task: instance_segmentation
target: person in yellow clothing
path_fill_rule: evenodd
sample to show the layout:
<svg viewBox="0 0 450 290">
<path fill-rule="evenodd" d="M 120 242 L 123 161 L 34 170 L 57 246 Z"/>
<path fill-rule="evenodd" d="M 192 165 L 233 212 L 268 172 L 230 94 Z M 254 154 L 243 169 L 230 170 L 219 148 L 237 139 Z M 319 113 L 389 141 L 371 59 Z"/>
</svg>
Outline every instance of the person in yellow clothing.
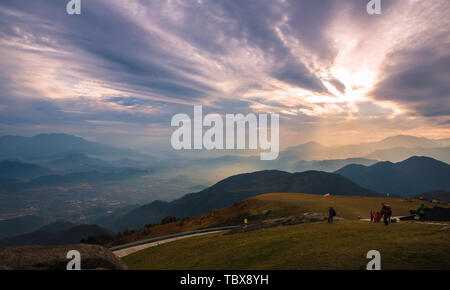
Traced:
<svg viewBox="0 0 450 290">
<path fill-rule="evenodd" d="M 427 207 L 423 204 L 418 208 L 417 213 L 419 214 L 420 220 L 423 223 L 425 220 L 425 213 L 427 209 Z"/>
</svg>

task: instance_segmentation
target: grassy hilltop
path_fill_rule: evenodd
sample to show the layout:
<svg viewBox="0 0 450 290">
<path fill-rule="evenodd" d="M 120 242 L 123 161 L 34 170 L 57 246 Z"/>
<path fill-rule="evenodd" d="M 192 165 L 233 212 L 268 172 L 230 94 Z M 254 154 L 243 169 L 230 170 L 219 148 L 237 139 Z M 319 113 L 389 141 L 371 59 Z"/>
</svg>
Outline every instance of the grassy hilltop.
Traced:
<svg viewBox="0 0 450 290">
<path fill-rule="evenodd" d="M 366 255 L 369 250 L 377 250 L 381 252 L 382 269 L 450 269 L 450 232 L 440 230 L 443 226 L 409 223 L 391 224 L 388 228 L 381 224 L 376 224 L 356 220 L 357 215 L 367 219 L 371 209 L 378 210 L 382 202 L 388 203 L 392 206 L 394 215 L 407 215 L 410 209 L 416 209 L 423 201 L 392 198 L 333 196 L 327 199 L 321 196 L 305 194 L 264 194 L 238 203 L 231 207 L 214 211 L 205 215 L 186 219 L 182 225 L 174 223 L 165 226 L 166 231 L 171 227 L 181 227 L 187 229 L 237 223 L 245 216 L 251 219 L 268 219 L 296 215 L 306 212 L 326 212 L 329 206 L 334 206 L 341 217 L 346 220 L 330 225 L 320 222 L 262 229 L 245 233 L 231 235 L 215 234 L 182 240 L 147 249 L 128 256 L 123 259 L 130 269 L 365 269 L 367 262 Z M 266 210 L 273 211 L 267 216 L 261 215 Z M 428 202 L 426 206 L 433 207 Z"/>
</svg>

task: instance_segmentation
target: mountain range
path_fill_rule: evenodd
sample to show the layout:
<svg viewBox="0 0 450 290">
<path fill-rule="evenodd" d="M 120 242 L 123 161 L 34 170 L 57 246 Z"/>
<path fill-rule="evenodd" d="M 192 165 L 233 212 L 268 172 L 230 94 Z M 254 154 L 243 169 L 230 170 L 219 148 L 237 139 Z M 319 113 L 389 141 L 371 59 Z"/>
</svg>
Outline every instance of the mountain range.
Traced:
<svg viewBox="0 0 450 290">
<path fill-rule="evenodd" d="M 393 136 L 380 141 L 340 146 L 325 146 L 316 142 L 310 142 L 282 150 L 278 159 L 273 161 L 261 161 L 258 156 L 243 156 L 237 155 L 195 158 L 180 158 L 181 154 L 177 153 L 170 158 L 154 157 L 130 150 L 92 142 L 79 137 L 63 134 L 43 134 L 32 137 L 8 136 L 0 137 L 0 159 L 8 158 L 0 163 L 0 217 L 6 217 L 35 214 L 44 209 L 51 221 L 61 219 L 76 221 L 83 215 L 91 223 L 103 216 L 102 222 L 115 230 L 135 226 L 134 218 L 138 224 L 156 222 L 168 215 L 180 217 L 203 212 L 226 205 L 255 194 L 274 191 L 306 192 L 311 193 L 361 194 L 368 195 L 377 192 L 396 194 L 409 197 L 427 191 L 448 190 L 446 180 L 450 179 L 447 169 L 450 158 L 450 139 L 435 140 L 411 136 Z M 217 185 L 231 177 L 239 176 L 247 172 L 269 172 L 251 188 L 244 182 L 237 182 L 234 191 Z M 135 203 L 144 204 L 146 218 L 141 220 L 131 211 L 128 217 L 115 211 Z M 445 162 L 431 159 L 423 162 L 405 162 L 403 167 L 393 163 L 413 156 L 418 152 Z M 171 202 L 159 201 L 147 204 L 155 199 L 172 200 L 185 192 L 197 192 Z M 324 173 L 338 173 L 343 179 L 334 184 L 330 175 Z M 76 211 L 79 205 L 90 209 L 80 208 L 78 218 Z M 352 183 L 357 189 L 348 186 L 348 182 Z M 283 172 L 279 178 L 274 172 Z M 193 201 L 200 197 L 198 204 Z M 377 160 L 390 160 L 381 163 Z M 239 179 L 233 179 L 233 184 Z M 288 187 L 292 183 L 296 186 Z"/>
<path fill-rule="evenodd" d="M 91 236 L 110 236 L 114 234 L 98 225 L 78 225 L 68 222 L 55 222 L 30 233 L 6 238 L 0 240 L 0 247 L 6 247 L 14 245 L 16 246 L 21 245 L 57 245 L 78 244 L 83 239 L 85 239 Z"/>
<path fill-rule="evenodd" d="M 79 153 L 95 156 L 105 156 L 107 157 L 116 156 L 140 158 L 154 158 L 150 156 L 141 154 L 129 149 L 119 148 L 94 142 L 88 141 L 82 138 L 65 134 L 42 134 L 31 137 L 15 136 L 0 136 L 0 159 L 13 158 L 24 160 L 55 159 L 58 154 Z"/>
<path fill-rule="evenodd" d="M 13 193 L 16 191 L 30 188 L 66 185 L 74 185 L 86 183 L 111 182 L 115 182 L 128 179 L 135 178 L 148 174 L 146 170 L 130 168 L 122 168 L 106 172 L 91 171 L 70 173 L 62 175 L 47 175 L 34 178 L 29 180 L 7 179 L 0 179 L 0 193 L 9 194 Z"/>
<path fill-rule="evenodd" d="M 155 171 L 164 174 L 174 175 L 179 174 L 187 175 L 193 178 L 201 178 L 202 183 L 211 183 L 231 175 L 247 172 L 274 169 L 293 172 L 312 170 L 318 170 L 332 172 L 352 163 L 367 165 L 371 165 L 379 161 L 386 161 L 397 162 L 413 156 L 428 156 L 449 163 L 450 159 L 450 139 L 444 139 L 436 140 L 411 136 L 398 135 L 386 138 L 381 141 L 339 146 L 325 146 L 317 142 L 310 142 L 296 146 L 290 147 L 280 152 L 278 159 L 271 161 L 261 161 L 258 156 L 244 156 L 234 155 L 188 159 L 179 157 L 157 163 Z M 189 167 L 189 171 L 183 170 Z"/>
<path fill-rule="evenodd" d="M 26 216 L 18 217 L 10 219 L 0 221 L 0 239 L 30 232 L 35 230 L 44 225 L 46 221 L 42 217 L 34 215 L 28 215 Z"/>
<path fill-rule="evenodd" d="M 378 160 L 362 158 L 348 158 L 346 159 L 322 160 L 305 161 L 303 160 L 298 162 L 293 165 L 292 170 L 296 172 L 300 172 L 310 170 L 315 170 L 319 171 L 332 172 L 337 170 L 345 166 L 352 164 L 359 164 L 369 166 L 379 162 Z"/>
<path fill-rule="evenodd" d="M 48 163 L 48 166 L 53 169 L 64 172 L 76 172 L 97 171 L 101 171 L 111 169 L 112 165 L 108 162 L 98 158 L 89 157 L 84 154 L 80 153 L 72 153 L 67 155 L 62 158 L 54 160 Z"/>
<path fill-rule="evenodd" d="M 354 164 L 346 166 L 334 172 L 346 177 L 363 187 L 379 192 L 395 194 L 402 196 L 408 197 L 432 190 L 450 190 L 450 164 L 427 157 L 419 157 L 415 156 L 398 163 L 386 162 L 380 162 L 370 166 Z"/>
<path fill-rule="evenodd" d="M 450 201 L 450 191 L 444 191 L 440 190 L 442 191 L 434 191 L 422 193 L 415 196 L 417 198 L 421 198 L 430 201 L 436 200 L 440 202 L 444 202 L 449 203 Z"/>
<path fill-rule="evenodd" d="M 442 147 L 428 148 L 419 147 L 413 148 L 397 147 L 393 148 L 377 150 L 364 157 L 371 159 L 374 159 L 382 161 L 386 161 L 397 162 L 404 160 L 412 156 L 425 156 L 440 160 L 450 164 L 450 147 L 446 147 Z"/>
<path fill-rule="evenodd" d="M 291 173 L 275 170 L 268 170 L 231 176 L 200 192 L 188 194 L 179 199 L 169 202 L 156 201 L 138 208 L 111 221 L 106 226 L 115 230 L 140 227 L 146 224 L 158 222 L 166 216 L 174 216 L 180 218 L 193 215 L 198 215 L 219 208 L 229 206 L 235 202 L 258 194 L 276 192 L 283 192 L 344 195 L 379 196 L 388 194 L 392 196 L 411 197 L 419 193 L 434 190 L 450 190 L 450 167 L 447 163 L 426 157 L 412 157 L 399 163 L 381 162 L 368 166 L 356 164 L 347 165 L 333 174 L 319 171 L 308 171 L 297 173 Z"/>
<path fill-rule="evenodd" d="M 114 230 L 118 231 L 130 228 L 139 228 L 147 224 L 156 223 L 167 216 L 174 216 L 178 218 L 183 218 L 189 216 L 202 214 L 212 210 L 229 206 L 234 203 L 256 195 L 265 193 L 282 192 L 321 194 L 346 195 L 376 196 L 380 196 L 378 193 L 361 187 L 346 178 L 336 174 L 314 171 L 308 171 L 300 173 L 291 173 L 275 170 L 267 170 L 256 172 L 236 175 L 225 179 L 206 189 L 196 193 L 188 194 L 179 199 L 169 202 L 156 201 L 138 208 L 115 219 L 110 220 L 107 224 L 101 225 Z"/>
<path fill-rule="evenodd" d="M 17 160 L 5 160 L 0 162 L 0 179 L 26 179 L 40 177 L 38 176 L 50 175 L 54 173 L 52 170 L 43 166 L 29 163 L 24 163 Z"/>
<path fill-rule="evenodd" d="M 280 153 L 279 159 L 274 162 L 289 164 L 294 160 L 303 160 L 307 161 L 316 160 L 344 159 L 349 158 L 362 158 L 381 160 L 390 160 L 394 157 L 398 160 L 403 160 L 409 157 L 417 155 L 432 155 L 432 157 L 446 162 L 450 162 L 450 139 L 443 139 L 435 140 L 419 137 L 402 135 L 399 135 L 386 138 L 380 141 L 338 146 L 324 146 L 317 142 L 310 142 L 298 146 L 290 147 Z M 393 155 L 393 151 L 400 154 L 403 150 L 407 152 L 408 156 L 403 155 L 398 157 Z"/>
</svg>

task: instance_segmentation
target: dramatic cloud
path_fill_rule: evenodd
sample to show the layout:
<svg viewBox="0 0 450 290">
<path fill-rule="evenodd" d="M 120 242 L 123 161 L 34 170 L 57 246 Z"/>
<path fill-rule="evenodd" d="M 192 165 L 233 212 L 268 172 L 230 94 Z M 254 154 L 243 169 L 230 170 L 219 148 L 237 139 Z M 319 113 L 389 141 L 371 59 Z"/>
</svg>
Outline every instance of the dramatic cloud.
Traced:
<svg viewBox="0 0 450 290">
<path fill-rule="evenodd" d="M 437 52 L 445 47 L 431 48 L 415 51 L 405 51 L 397 52 L 391 57 L 392 63 L 386 66 L 384 70 L 385 77 L 376 87 L 373 94 L 377 99 L 393 100 L 413 109 L 416 112 L 424 116 L 450 116 L 450 46 L 446 45 L 447 50 L 442 52 Z M 432 44 L 436 45 L 437 41 Z"/>
<path fill-rule="evenodd" d="M 134 0 L 82 0 L 82 16 L 70 16 L 65 13 L 66 0 L 2 0 L 0 7 L 0 134 L 31 134 L 43 132 L 61 131 L 104 140 L 117 140 L 118 136 L 128 135 L 147 142 L 169 142 L 171 115 L 182 112 L 191 114 L 193 104 L 204 104 L 206 112 L 231 113 L 265 112 L 282 114 L 282 147 L 313 139 L 324 142 L 343 143 L 382 137 L 395 133 L 416 134 L 428 137 L 449 137 L 450 87 L 449 22 L 450 2 L 446 0 L 425 1 L 413 0 L 382 1 L 382 15 L 366 14 L 366 1 L 275 0 L 253 1 L 231 0 L 210 1 L 156 0 L 152 1 Z"/>
</svg>

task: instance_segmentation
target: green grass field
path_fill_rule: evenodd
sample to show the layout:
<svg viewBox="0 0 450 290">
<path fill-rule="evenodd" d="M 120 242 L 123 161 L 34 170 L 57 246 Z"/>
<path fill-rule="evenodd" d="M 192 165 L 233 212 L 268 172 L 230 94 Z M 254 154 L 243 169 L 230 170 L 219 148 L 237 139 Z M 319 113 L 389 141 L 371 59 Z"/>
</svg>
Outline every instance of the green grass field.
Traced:
<svg viewBox="0 0 450 290">
<path fill-rule="evenodd" d="M 336 210 L 338 215 L 347 219 L 355 219 L 359 216 L 362 218 L 370 218 L 370 211 L 379 211 L 381 208 L 381 203 L 390 204 L 392 208 L 394 216 L 409 215 L 410 209 L 417 209 L 423 202 L 429 208 L 436 206 L 431 203 L 414 199 L 375 197 L 351 196 L 333 196 L 326 198 L 319 195 L 307 194 L 277 193 L 265 194 L 254 197 L 248 200 L 250 201 L 254 200 L 256 204 L 251 207 L 250 212 L 257 215 L 267 208 L 272 210 L 272 217 L 288 216 L 308 212 L 318 212 L 327 213 L 330 206 L 333 206 Z M 444 205 L 438 205 L 441 207 L 448 207 Z"/>
<path fill-rule="evenodd" d="M 450 269 L 450 231 L 438 231 L 443 226 L 438 226 L 422 224 L 392 224 L 387 227 L 382 224 L 377 224 L 361 221 L 343 221 L 330 225 L 322 222 L 264 229 L 252 232 L 227 236 L 219 234 L 182 240 L 152 248 L 125 257 L 124 261 L 130 269 L 181 269 L 185 270 L 228 269 L 246 270 L 277 269 L 365 269 L 367 262 L 366 255 L 369 250 L 378 250 L 381 254 L 381 261 L 382 269 Z"/>
<path fill-rule="evenodd" d="M 318 196 L 298 194 L 267 194 L 250 199 L 248 211 L 255 215 L 266 209 L 272 209 L 271 217 L 287 216 L 304 212 L 325 212 L 330 205 L 335 206 L 339 215 L 347 219 L 332 225 L 322 222 L 262 229 L 256 231 L 232 235 L 216 234 L 182 240 L 147 249 L 128 256 L 123 259 L 130 269 L 179 269 L 186 270 L 227 269 L 231 270 L 288 269 L 365 269 L 368 262 L 366 255 L 369 250 L 378 250 L 381 254 L 382 269 L 450 269 L 450 231 L 439 231 L 443 226 L 425 224 L 407 223 L 392 224 L 387 227 L 382 224 L 377 224 L 356 220 L 356 216 L 367 217 L 371 209 L 378 210 L 380 202 L 389 202 L 393 208 L 394 215 L 408 214 L 409 210 L 416 208 L 422 202 L 403 199 L 394 199 L 338 196 L 327 199 Z"/>
<path fill-rule="evenodd" d="M 392 207 L 394 216 L 404 215 L 408 215 L 410 210 L 418 208 L 422 201 L 414 199 L 350 196 L 333 196 L 326 198 L 319 195 L 307 194 L 281 193 L 273 193 L 256 196 L 237 203 L 230 207 L 214 210 L 209 213 L 197 216 L 192 216 L 172 223 L 161 225 L 156 225 L 149 228 L 144 228 L 110 242 L 105 243 L 104 246 L 110 247 L 123 244 L 171 234 L 181 232 L 185 232 L 203 228 L 208 228 L 221 226 L 238 225 L 242 223 L 245 217 L 250 221 L 265 219 L 271 219 L 296 215 L 300 215 L 307 212 L 327 213 L 329 206 L 334 206 L 337 211 L 338 215 L 346 219 L 353 220 L 359 216 L 362 218 L 369 218 L 371 210 L 375 211 L 380 210 L 382 202 L 390 204 Z M 271 210 L 271 213 L 267 215 L 262 214 L 267 210 Z M 429 207 L 435 206 L 428 202 L 423 202 Z M 443 204 L 438 206 L 446 207 Z"/>
</svg>

